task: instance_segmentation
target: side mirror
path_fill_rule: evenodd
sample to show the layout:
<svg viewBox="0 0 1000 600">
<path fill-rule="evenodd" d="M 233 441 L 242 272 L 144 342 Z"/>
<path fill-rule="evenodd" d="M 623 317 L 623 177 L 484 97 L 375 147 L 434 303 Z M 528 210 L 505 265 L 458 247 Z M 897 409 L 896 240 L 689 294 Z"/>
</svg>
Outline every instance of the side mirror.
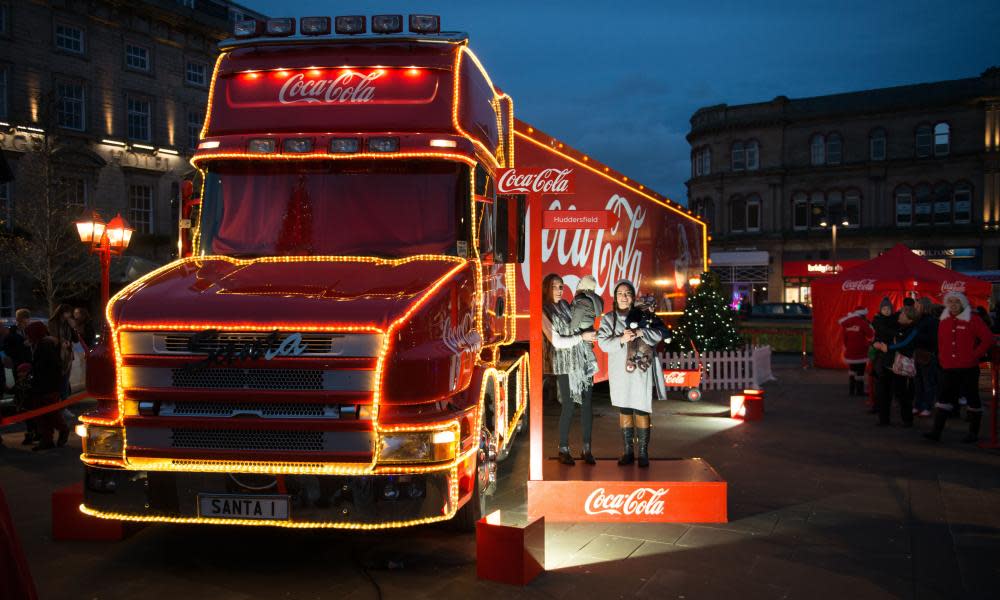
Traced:
<svg viewBox="0 0 1000 600">
<path fill-rule="evenodd" d="M 179 222 L 178 223 L 178 230 L 180 257 L 183 258 L 190 257 L 193 253 L 193 223 L 198 217 L 196 209 L 200 208 L 201 199 L 193 197 L 194 191 L 193 182 L 186 180 L 182 182 L 181 197 L 182 202 Z"/>
<path fill-rule="evenodd" d="M 494 252 L 495 261 L 501 263 L 523 263 L 526 255 L 525 244 L 526 240 L 525 229 L 525 222 L 527 205 L 526 195 L 521 194 L 517 195 L 496 195 L 496 217 L 495 221 Z"/>
</svg>

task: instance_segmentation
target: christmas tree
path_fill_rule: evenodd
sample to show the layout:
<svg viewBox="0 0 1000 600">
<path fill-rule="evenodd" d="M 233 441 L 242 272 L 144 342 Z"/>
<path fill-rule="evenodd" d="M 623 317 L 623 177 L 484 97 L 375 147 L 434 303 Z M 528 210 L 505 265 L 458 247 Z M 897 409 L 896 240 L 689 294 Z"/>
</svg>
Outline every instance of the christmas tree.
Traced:
<svg viewBox="0 0 1000 600">
<path fill-rule="evenodd" d="M 701 284 L 688 294 L 684 312 L 672 332 L 671 339 L 668 349 L 675 352 L 691 352 L 693 343 L 699 352 L 736 350 L 745 344 L 736 331 L 734 311 L 730 309 L 720 289 L 718 276 L 710 272 L 701 273 Z"/>
</svg>

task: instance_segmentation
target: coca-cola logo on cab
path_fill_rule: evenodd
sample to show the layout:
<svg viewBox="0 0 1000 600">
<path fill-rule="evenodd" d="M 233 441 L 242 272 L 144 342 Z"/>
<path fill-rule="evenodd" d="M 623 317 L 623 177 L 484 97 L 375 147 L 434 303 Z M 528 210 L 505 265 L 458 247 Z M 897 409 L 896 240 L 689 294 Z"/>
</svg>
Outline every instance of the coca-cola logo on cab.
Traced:
<svg viewBox="0 0 1000 600">
<path fill-rule="evenodd" d="M 954 292 L 959 292 L 964 293 L 966 289 L 965 281 L 957 280 L 955 281 L 946 281 L 942 282 L 941 287 L 941 293 Z"/>
<path fill-rule="evenodd" d="M 292 76 L 282 85 L 277 99 L 284 104 L 304 102 L 309 103 L 337 103 L 341 104 L 362 103 L 369 103 L 373 98 L 377 88 L 371 84 L 386 73 L 380 69 L 366 74 L 359 73 L 354 71 L 347 71 L 332 79 L 314 79 L 306 80 L 301 72 Z"/>
<path fill-rule="evenodd" d="M 634 489 L 630 493 L 612 494 L 606 493 L 604 488 L 597 488 L 587 497 L 584 508 L 586 513 L 590 515 L 604 514 L 630 516 L 649 515 L 662 515 L 664 510 L 664 502 L 663 498 L 670 490 L 662 488 L 655 489 L 643 487 Z"/>
<path fill-rule="evenodd" d="M 498 192 L 503 194 L 528 193 L 565 194 L 571 193 L 572 169 L 558 169 L 554 168 L 534 169 L 514 169 L 505 169 L 498 181 Z"/>
<path fill-rule="evenodd" d="M 874 279 L 861 279 L 857 280 L 848 280 L 843 282 L 842 287 L 842 291 L 873 291 L 876 280 Z"/>
</svg>

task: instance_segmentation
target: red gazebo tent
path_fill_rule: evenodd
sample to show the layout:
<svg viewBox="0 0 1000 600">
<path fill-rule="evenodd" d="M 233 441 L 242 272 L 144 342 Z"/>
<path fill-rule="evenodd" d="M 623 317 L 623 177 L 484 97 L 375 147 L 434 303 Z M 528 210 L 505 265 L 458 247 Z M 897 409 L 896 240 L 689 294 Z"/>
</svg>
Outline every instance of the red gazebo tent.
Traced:
<svg viewBox="0 0 1000 600">
<path fill-rule="evenodd" d="M 915 254 L 902 244 L 898 244 L 883 254 L 834 276 L 815 280 L 812 285 L 813 315 L 813 353 L 815 366 L 822 368 L 847 368 L 842 359 L 843 347 L 842 332 L 838 322 L 843 316 L 859 307 L 867 308 L 869 321 L 876 313 L 882 297 L 888 297 L 898 310 L 906 296 L 928 297 L 940 304 L 944 294 L 950 291 L 963 292 L 974 306 L 986 306 L 991 287 L 989 283 L 936 265 Z"/>
</svg>

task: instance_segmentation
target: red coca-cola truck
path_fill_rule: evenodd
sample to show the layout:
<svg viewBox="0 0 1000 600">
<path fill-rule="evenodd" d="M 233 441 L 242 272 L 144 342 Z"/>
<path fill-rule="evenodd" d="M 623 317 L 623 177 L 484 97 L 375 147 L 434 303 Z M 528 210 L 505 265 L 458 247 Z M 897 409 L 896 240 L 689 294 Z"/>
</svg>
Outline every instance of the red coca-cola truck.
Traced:
<svg viewBox="0 0 1000 600">
<path fill-rule="evenodd" d="M 481 516 L 496 484 L 496 461 L 506 456 L 525 410 L 528 385 L 527 351 L 517 335 L 527 298 L 516 291 L 525 255 L 526 197 L 495 194 L 498 170 L 514 165 L 525 132 L 514 121 L 512 99 L 498 89 L 469 47 L 466 34 L 441 32 L 438 17 L 379 15 L 366 17 L 313 17 L 238 23 L 235 38 L 223 42 L 211 83 L 206 121 L 193 162 L 199 173 L 194 198 L 184 202 L 179 259 L 119 291 L 106 308 L 111 346 L 88 361 L 88 389 L 98 400 L 98 409 L 82 417 L 85 514 L 116 520 L 375 529 L 450 520 L 466 530 Z M 641 268 L 633 249 L 609 251 L 626 269 Z M 601 260 L 599 274 L 619 272 Z"/>
</svg>

